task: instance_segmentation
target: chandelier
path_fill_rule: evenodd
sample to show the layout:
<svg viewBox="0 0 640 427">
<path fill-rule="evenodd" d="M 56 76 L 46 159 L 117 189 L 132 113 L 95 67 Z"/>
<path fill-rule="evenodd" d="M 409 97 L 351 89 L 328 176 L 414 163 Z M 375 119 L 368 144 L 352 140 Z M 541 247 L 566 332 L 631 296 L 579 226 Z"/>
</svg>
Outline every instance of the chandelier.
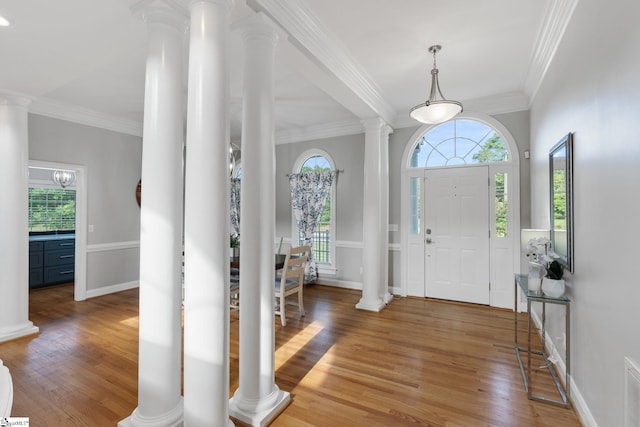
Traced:
<svg viewBox="0 0 640 427">
<path fill-rule="evenodd" d="M 52 179 L 54 183 L 59 184 L 62 188 L 66 188 L 68 186 L 72 184 L 76 181 L 76 175 L 75 171 L 65 170 L 55 170 L 52 174 Z"/>
<path fill-rule="evenodd" d="M 410 116 L 417 121 L 428 124 L 435 124 L 442 123 L 451 119 L 458 114 L 462 112 L 463 108 L 462 104 L 458 101 L 446 100 L 442 94 L 439 86 L 438 77 L 438 70 L 436 66 L 436 53 L 441 50 L 441 45 L 434 45 L 429 48 L 429 52 L 433 54 L 433 68 L 431 71 L 431 88 L 429 97 L 427 101 L 416 106 L 410 110 Z M 436 99 L 438 94 L 441 99 Z"/>
</svg>

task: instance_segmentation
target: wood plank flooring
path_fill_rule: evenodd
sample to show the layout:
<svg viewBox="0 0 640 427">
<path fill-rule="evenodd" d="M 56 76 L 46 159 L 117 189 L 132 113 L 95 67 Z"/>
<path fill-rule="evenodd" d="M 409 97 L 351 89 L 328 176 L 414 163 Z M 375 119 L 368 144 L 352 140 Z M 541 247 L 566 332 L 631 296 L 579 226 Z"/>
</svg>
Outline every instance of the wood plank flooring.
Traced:
<svg viewBox="0 0 640 427">
<path fill-rule="evenodd" d="M 316 285 L 305 289 L 306 317 L 300 318 L 293 308 L 285 328 L 274 318 L 276 334 L 276 384 L 291 393 L 292 401 L 271 426 L 439 426 L 581 426 L 573 410 L 527 400 L 513 348 L 513 312 L 485 307 L 412 298 L 396 298 L 379 314 L 354 309 L 361 292 Z M 30 318 L 41 330 L 40 334 L 0 344 L 0 358 L 10 370 L 14 381 L 13 416 L 29 416 L 32 426 L 114 426 L 137 406 L 138 290 L 132 290 L 74 303 L 72 286 L 67 285 L 30 292 Z M 231 393 L 238 387 L 238 312 L 231 312 Z M 536 374 L 534 380 L 541 391 L 553 393 L 553 389 L 546 376 Z M 245 425 L 234 419 L 236 426 Z"/>
</svg>

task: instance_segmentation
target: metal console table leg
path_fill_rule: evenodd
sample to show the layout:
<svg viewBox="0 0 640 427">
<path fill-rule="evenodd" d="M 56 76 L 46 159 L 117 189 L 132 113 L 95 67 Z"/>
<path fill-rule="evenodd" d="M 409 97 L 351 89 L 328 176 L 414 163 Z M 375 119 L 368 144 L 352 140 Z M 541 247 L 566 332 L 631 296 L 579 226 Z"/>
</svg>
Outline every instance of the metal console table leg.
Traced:
<svg viewBox="0 0 640 427">
<path fill-rule="evenodd" d="M 528 279 L 526 275 L 515 275 L 514 313 L 514 347 L 521 372 L 527 396 L 530 399 L 568 408 L 570 403 L 570 301 L 567 297 L 553 298 L 528 291 Z M 560 381 L 544 349 L 546 329 L 546 303 L 563 305 L 565 309 L 565 330 L 566 336 L 565 365 L 566 369 L 564 388 Z M 554 382 L 560 396 L 559 400 L 533 394 L 530 382 L 532 367 L 532 354 L 541 355 L 545 365 Z M 522 290 L 527 299 L 527 348 L 520 347 L 518 339 L 518 289 Z M 542 306 L 542 320 L 541 328 L 542 350 L 532 349 L 531 331 L 532 317 L 531 302 L 540 302 Z M 527 364 L 526 369 L 522 360 L 522 352 L 526 352 L 527 358 Z"/>
</svg>

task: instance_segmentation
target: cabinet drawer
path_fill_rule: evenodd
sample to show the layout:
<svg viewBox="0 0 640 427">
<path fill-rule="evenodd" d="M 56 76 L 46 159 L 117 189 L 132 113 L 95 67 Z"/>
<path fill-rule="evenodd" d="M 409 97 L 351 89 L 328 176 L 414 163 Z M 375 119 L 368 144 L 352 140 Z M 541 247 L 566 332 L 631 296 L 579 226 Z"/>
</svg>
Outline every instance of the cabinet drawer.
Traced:
<svg viewBox="0 0 640 427">
<path fill-rule="evenodd" d="M 67 266 L 50 267 L 44 268 L 44 280 L 47 284 L 51 284 L 61 282 L 73 281 L 74 277 L 74 265 L 65 265 Z"/>
<path fill-rule="evenodd" d="M 29 268 L 31 269 L 41 267 L 43 266 L 43 262 L 44 256 L 42 251 L 38 251 L 40 252 L 30 252 L 29 255 Z"/>
<path fill-rule="evenodd" d="M 44 242 L 44 247 L 45 251 L 63 249 L 75 249 L 75 239 L 59 239 L 57 240 L 49 240 Z"/>
<path fill-rule="evenodd" d="M 74 256 L 75 252 L 73 248 L 65 249 L 53 251 L 46 251 L 44 254 L 44 267 L 55 266 L 65 264 L 70 264 L 72 267 L 74 263 Z"/>
<path fill-rule="evenodd" d="M 42 252 L 44 248 L 44 242 L 40 241 L 30 241 L 29 244 L 29 251 L 32 252 Z"/>
<path fill-rule="evenodd" d="M 43 268 L 31 268 L 29 271 L 29 286 L 31 287 L 36 286 L 42 283 L 43 279 L 43 275 L 44 271 Z"/>
</svg>

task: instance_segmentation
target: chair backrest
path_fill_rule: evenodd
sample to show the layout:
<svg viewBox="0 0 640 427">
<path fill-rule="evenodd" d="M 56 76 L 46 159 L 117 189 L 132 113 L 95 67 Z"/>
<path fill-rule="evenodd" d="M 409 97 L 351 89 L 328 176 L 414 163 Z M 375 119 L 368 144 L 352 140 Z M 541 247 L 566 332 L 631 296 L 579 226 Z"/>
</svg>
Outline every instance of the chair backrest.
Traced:
<svg viewBox="0 0 640 427">
<path fill-rule="evenodd" d="M 308 246 L 298 246 L 290 249 L 286 257 L 283 269 L 282 278 L 283 281 L 290 280 L 297 280 L 302 285 L 304 282 L 304 274 L 306 265 L 311 248 Z"/>
<path fill-rule="evenodd" d="M 278 244 L 276 244 L 275 249 L 275 253 L 278 254 L 287 254 L 291 248 L 291 244 L 283 242 L 283 238 L 280 238 L 280 240 Z"/>
</svg>

